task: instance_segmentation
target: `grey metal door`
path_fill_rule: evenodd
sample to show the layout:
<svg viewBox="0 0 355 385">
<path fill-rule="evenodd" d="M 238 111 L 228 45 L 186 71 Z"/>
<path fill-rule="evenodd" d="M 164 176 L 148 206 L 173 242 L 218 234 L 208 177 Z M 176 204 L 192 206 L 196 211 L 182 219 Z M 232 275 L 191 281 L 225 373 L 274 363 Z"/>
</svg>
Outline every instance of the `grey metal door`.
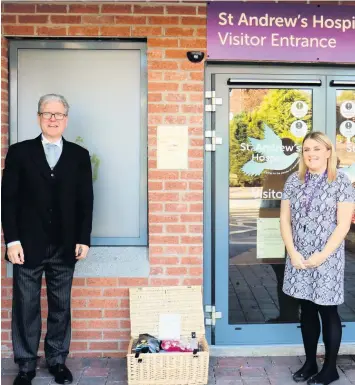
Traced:
<svg viewBox="0 0 355 385">
<path fill-rule="evenodd" d="M 10 102 L 11 126 L 10 139 L 11 143 L 35 137 L 40 133 L 36 119 L 37 104 L 39 97 L 47 93 L 56 93 L 63 94 L 71 104 L 68 127 L 64 135 L 67 139 L 85 146 L 92 156 L 93 163 L 95 196 L 92 244 L 103 246 L 118 246 L 122 245 L 147 246 L 147 96 L 145 43 L 123 42 L 46 41 L 45 41 L 18 40 L 10 42 Z"/>
</svg>

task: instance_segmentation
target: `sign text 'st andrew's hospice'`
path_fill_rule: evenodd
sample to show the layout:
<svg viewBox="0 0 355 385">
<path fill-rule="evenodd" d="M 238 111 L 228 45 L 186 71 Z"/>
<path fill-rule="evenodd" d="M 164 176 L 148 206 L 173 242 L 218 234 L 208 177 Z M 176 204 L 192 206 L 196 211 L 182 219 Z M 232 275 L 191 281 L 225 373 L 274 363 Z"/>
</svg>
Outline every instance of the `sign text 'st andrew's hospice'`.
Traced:
<svg viewBox="0 0 355 385">
<path fill-rule="evenodd" d="M 333 6 L 327 5 L 320 7 L 314 5 L 294 4 L 283 4 L 282 8 L 278 4 L 262 3 L 210 2 L 208 6 L 207 27 L 208 56 L 210 59 L 255 60 L 310 61 L 314 61 L 355 63 L 355 6 Z"/>
<path fill-rule="evenodd" d="M 271 27 L 275 26 L 279 28 L 294 28 L 299 24 L 300 28 L 309 28 L 309 18 L 303 17 L 299 14 L 294 17 L 277 17 L 271 16 L 267 13 L 263 16 L 259 17 L 253 16 L 248 16 L 245 12 L 241 13 L 237 20 L 234 20 L 234 16 L 230 13 L 222 12 L 219 15 L 219 25 L 242 26 Z M 310 47 L 335 48 L 337 42 L 335 38 L 302 37 L 297 37 L 291 34 L 284 37 L 278 33 L 271 33 L 270 37 L 272 46 Z M 259 45 L 263 46 L 268 36 L 252 36 L 243 32 L 238 35 L 228 32 L 223 33 L 217 32 L 222 45 L 250 45 L 254 46 Z M 335 19 L 326 18 L 322 15 L 313 15 L 311 22 L 313 28 L 318 28 L 338 29 L 345 32 L 350 29 L 355 30 L 355 15 L 350 19 Z"/>
</svg>

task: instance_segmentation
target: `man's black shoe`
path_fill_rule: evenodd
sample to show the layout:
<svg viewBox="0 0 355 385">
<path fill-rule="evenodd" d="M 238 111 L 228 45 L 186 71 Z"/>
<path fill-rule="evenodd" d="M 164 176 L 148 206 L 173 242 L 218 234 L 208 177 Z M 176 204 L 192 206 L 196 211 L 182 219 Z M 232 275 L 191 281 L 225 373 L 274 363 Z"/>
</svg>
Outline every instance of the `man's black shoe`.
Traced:
<svg viewBox="0 0 355 385">
<path fill-rule="evenodd" d="M 72 374 L 65 364 L 57 364 L 49 367 L 49 371 L 53 376 L 54 374 L 55 381 L 56 383 L 61 384 L 71 384 L 73 380 L 73 378 Z"/>
<path fill-rule="evenodd" d="M 32 379 L 36 376 L 36 371 L 32 371 L 28 372 L 20 371 L 16 377 L 13 383 L 13 385 L 31 385 L 31 383 Z"/>
</svg>

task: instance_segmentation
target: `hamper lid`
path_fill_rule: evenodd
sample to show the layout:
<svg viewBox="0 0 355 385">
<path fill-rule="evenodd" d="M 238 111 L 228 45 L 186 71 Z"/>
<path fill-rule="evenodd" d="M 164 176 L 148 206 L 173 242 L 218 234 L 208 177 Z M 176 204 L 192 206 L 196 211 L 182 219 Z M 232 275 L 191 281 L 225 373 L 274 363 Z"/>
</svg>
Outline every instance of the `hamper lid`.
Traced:
<svg viewBox="0 0 355 385">
<path fill-rule="evenodd" d="M 160 314 L 181 314 L 181 332 L 182 336 L 191 336 L 191 332 L 195 332 L 197 337 L 199 337 L 205 334 L 203 309 L 202 302 L 202 290 L 201 286 L 179 286 L 175 287 L 151 287 L 129 288 L 130 300 L 131 334 L 133 338 L 138 337 L 140 333 L 147 333 L 158 338 L 159 328 L 159 318 Z"/>
</svg>

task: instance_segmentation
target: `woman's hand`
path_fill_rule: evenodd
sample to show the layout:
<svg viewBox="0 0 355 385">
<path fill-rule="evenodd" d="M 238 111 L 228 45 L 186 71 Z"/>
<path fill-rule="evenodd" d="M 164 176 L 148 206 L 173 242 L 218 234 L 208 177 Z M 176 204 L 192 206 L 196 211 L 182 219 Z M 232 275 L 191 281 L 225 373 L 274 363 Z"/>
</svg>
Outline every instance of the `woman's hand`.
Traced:
<svg viewBox="0 0 355 385">
<path fill-rule="evenodd" d="M 316 252 L 307 260 L 306 260 L 304 264 L 305 264 L 306 268 L 314 268 L 319 266 L 324 263 L 327 258 L 327 256 L 321 252 Z"/>
<path fill-rule="evenodd" d="M 304 258 L 298 251 L 294 251 L 290 257 L 292 266 L 296 268 L 297 269 L 304 269 L 306 268 L 305 263 L 306 262 Z"/>
</svg>

